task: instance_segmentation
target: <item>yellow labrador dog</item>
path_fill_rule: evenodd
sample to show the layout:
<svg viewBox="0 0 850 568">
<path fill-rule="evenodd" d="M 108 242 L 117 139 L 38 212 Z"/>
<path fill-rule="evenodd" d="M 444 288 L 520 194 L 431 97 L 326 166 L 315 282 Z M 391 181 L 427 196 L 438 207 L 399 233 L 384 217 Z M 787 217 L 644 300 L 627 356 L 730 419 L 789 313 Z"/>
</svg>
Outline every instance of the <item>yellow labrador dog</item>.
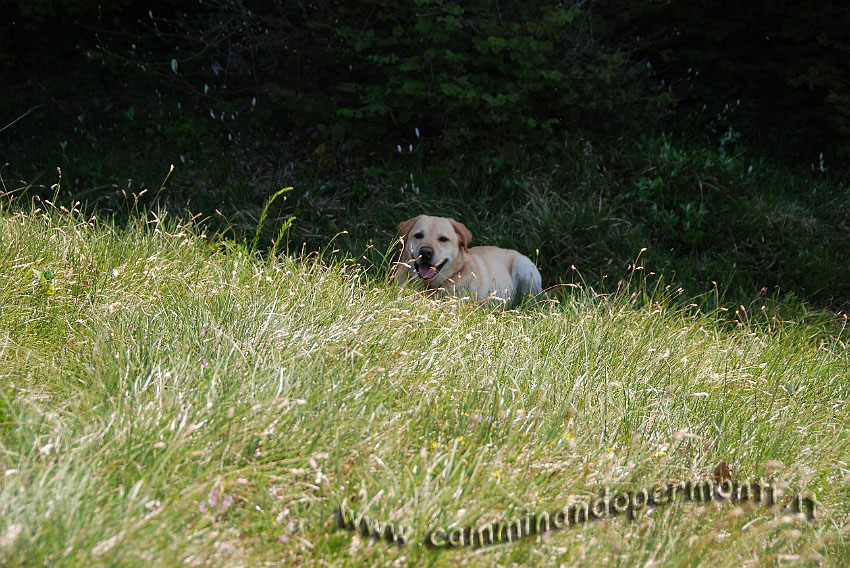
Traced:
<svg viewBox="0 0 850 568">
<path fill-rule="evenodd" d="M 507 301 L 517 297 L 536 297 L 542 292 L 541 275 L 532 261 L 517 251 L 490 246 L 468 248 L 473 236 L 467 227 L 453 219 L 420 215 L 399 224 L 398 233 L 401 240 L 402 250 L 400 261 L 396 265 L 396 282 L 400 285 L 412 283 L 421 289 L 441 290 L 450 294 L 469 297 L 479 300 L 496 300 Z"/>
</svg>

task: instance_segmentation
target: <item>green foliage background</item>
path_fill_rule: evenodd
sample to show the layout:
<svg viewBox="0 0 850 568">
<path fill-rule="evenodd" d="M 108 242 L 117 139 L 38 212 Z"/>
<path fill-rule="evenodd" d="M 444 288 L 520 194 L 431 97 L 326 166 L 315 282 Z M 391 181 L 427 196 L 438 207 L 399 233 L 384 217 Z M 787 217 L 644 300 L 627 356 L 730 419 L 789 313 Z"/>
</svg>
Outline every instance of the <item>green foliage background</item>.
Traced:
<svg viewBox="0 0 850 568">
<path fill-rule="evenodd" d="M 617 280 L 644 246 L 649 266 L 699 293 L 719 282 L 739 301 L 761 296 L 766 288 L 841 307 L 850 295 L 850 193 L 847 188 L 850 102 L 847 89 L 850 16 L 836 6 L 785 1 L 729 5 L 714 2 L 591 0 L 583 2 L 316 1 L 311 3 L 213 0 L 188 6 L 174 1 L 99 3 L 81 0 L 5 1 L 0 29 L 0 66 L 4 86 L 0 127 L 37 108 L 0 134 L 9 186 L 50 195 L 57 165 L 65 174 L 61 198 L 114 212 L 155 205 L 208 216 L 211 229 L 253 239 L 262 204 L 281 187 L 295 187 L 272 213 L 260 242 L 271 241 L 292 214 L 291 250 L 325 248 L 331 239 L 343 253 L 378 261 L 375 250 L 391 240 L 398 218 L 426 211 L 464 219 L 480 241 L 518 248 L 538 261 L 548 284 L 572 280 L 575 266 L 594 286 Z M 177 168 L 160 187 L 171 163 Z"/>
<path fill-rule="evenodd" d="M 778 153 L 791 142 L 793 156 L 811 161 L 813 154 L 847 157 L 850 109 L 847 80 L 850 69 L 850 15 L 837 4 L 773 1 L 735 5 L 713 2 L 625 2 L 618 0 L 555 3 L 503 1 L 444 2 L 439 0 L 333 2 L 211 1 L 188 6 L 168 1 L 138 5 L 128 2 L 101 3 L 83 0 L 6 1 L 0 60 L 7 71 L 20 72 L 27 63 L 52 59 L 59 49 L 96 56 L 112 55 L 110 62 L 134 65 L 142 74 L 167 75 L 172 58 L 179 62 L 180 83 L 202 90 L 203 84 L 226 86 L 215 98 L 231 101 L 241 96 L 261 97 L 273 106 L 283 126 L 319 128 L 333 142 L 387 151 L 378 141 L 387 137 L 412 138 L 412 126 L 427 134 L 439 155 L 483 155 L 499 164 L 518 161 L 532 151 L 556 152 L 563 147 L 563 135 L 578 132 L 611 135 L 671 124 L 668 111 L 675 111 L 674 124 L 718 121 L 718 111 L 731 103 L 738 108 L 733 126 Z"/>
</svg>

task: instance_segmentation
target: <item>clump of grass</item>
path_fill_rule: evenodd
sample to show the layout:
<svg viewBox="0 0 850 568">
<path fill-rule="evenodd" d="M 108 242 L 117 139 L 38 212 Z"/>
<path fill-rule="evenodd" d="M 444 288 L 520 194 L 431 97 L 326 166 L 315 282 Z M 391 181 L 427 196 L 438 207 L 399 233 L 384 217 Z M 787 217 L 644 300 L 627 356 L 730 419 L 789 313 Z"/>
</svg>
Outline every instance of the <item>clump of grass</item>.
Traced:
<svg viewBox="0 0 850 568">
<path fill-rule="evenodd" d="M 722 312 L 688 309 L 673 290 L 634 282 L 607 296 L 578 283 L 560 302 L 515 310 L 490 311 L 451 299 L 434 300 L 390 285 L 386 279 L 354 263 L 260 254 L 247 246 L 201 238 L 197 224 L 141 213 L 122 224 L 44 206 L 22 209 L 3 202 L 0 219 L 0 404 L 0 556 L 6 565 L 90 563 L 95 565 L 317 563 L 652 563 L 738 566 L 749 561 L 847 562 L 848 381 L 845 321 L 824 316 L 824 321 L 730 319 Z M 601 486 L 626 488 L 710 474 L 723 459 L 742 477 L 767 474 L 818 494 L 819 518 L 810 524 L 765 509 L 675 503 L 634 521 L 619 517 L 502 547 L 433 551 L 421 542 L 430 529 L 481 524 L 525 511 L 561 507 L 570 495 L 593 495 Z M 343 499 L 374 518 L 412 525 L 413 540 L 400 548 L 336 528 L 332 514 Z M 51 288 L 34 275 L 52 273 Z"/>
<path fill-rule="evenodd" d="M 270 207 L 279 197 L 293 189 L 291 186 L 280 189 L 274 193 L 265 203 L 258 221 L 255 235 L 251 243 L 251 248 L 255 251 Z M 275 256 L 281 240 L 289 228 L 295 220 L 295 216 L 290 216 L 282 223 L 277 236 L 272 243 L 271 256 Z"/>
</svg>

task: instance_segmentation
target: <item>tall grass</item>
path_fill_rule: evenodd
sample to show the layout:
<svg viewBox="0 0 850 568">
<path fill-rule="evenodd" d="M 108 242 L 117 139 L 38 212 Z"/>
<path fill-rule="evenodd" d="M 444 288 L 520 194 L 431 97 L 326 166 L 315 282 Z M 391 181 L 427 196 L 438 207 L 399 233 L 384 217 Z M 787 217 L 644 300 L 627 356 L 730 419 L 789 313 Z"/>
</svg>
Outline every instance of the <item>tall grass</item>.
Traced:
<svg viewBox="0 0 850 568">
<path fill-rule="evenodd" d="M 246 247 L 202 238 L 198 226 L 141 213 L 122 225 L 44 206 L 21 209 L 5 203 L 0 214 L 0 375 L 0 561 L 7 565 L 117 565 L 406 564 L 578 564 L 755 566 L 777 562 L 846 564 L 850 559 L 848 539 L 850 372 L 845 321 L 822 317 L 822 323 L 699 312 L 671 299 L 676 290 L 633 285 L 607 297 L 583 286 L 572 287 L 561 301 L 528 309 L 491 311 L 451 299 L 432 299 L 401 289 L 353 263 L 281 256 L 261 257 Z M 424 535 L 438 527 L 469 526 L 565 505 L 569 496 L 593 496 L 601 488 L 645 487 L 668 480 L 709 476 L 720 460 L 731 464 L 735 478 L 765 476 L 818 494 L 818 517 L 810 523 L 764 507 L 674 503 L 631 521 L 622 516 L 507 545 L 444 551 L 424 546 Z M 402 547 L 337 528 L 332 515 L 343 499 L 372 518 L 412 525 L 413 540 Z"/>
</svg>

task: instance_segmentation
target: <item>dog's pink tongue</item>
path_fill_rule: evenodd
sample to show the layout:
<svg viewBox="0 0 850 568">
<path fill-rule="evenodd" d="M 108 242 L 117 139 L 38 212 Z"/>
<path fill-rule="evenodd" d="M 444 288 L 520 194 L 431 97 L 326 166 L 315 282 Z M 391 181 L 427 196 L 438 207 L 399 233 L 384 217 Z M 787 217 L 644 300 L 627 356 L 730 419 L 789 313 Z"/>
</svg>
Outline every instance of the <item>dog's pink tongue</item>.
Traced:
<svg viewBox="0 0 850 568">
<path fill-rule="evenodd" d="M 418 265 L 418 273 L 421 278 L 425 279 L 429 279 L 433 278 L 436 274 L 436 268 L 432 266 L 428 266 Z"/>
</svg>

